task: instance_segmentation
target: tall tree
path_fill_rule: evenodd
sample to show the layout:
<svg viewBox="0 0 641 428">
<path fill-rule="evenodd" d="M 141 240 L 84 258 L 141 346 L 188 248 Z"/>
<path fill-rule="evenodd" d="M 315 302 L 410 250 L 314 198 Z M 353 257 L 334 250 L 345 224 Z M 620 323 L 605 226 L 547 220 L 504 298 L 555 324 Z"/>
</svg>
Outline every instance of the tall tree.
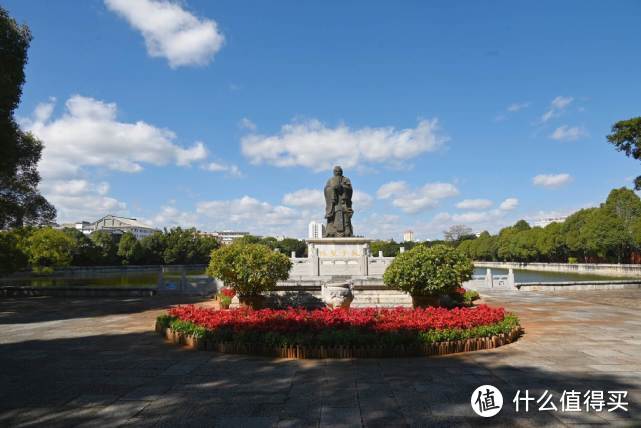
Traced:
<svg viewBox="0 0 641 428">
<path fill-rule="evenodd" d="M 136 238 L 131 232 L 127 232 L 121 236 L 118 246 L 117 254 L 122 260 L 122 264 L 125 265 L 136 264 L 141 258 L 143 253 L 141 245 Z"/>
<path fill-rule="evenodd" d="M 0 143 L 0 205 L 0 229 L 19 227 L 25 225 L 36 225 L 49 224 L 55 219 L 56 213 L 55 209 L 39 192 L 37 188 L 40 178 L 37 167 L 42 151 L 42 144 L 32 135 L 21 131 L 14 118 L 14 112 L 19 104 L 25 79 L 24 68 L 27 61 L 27 52 L 31 39 L 31 34 L 27 26 L 19 24 L 9 16 L 6 10 L 0 7 Z"/>
<path fill-rule="evenodd" d="M 464 225 L 453 225 L 447 230 L 443 232 L 445 241 L 458 242 L 464 239 L 469 238 L 473 236 L 472 229 Z"/>
<path fill-rule="evenodd" d="M 641 159 L 641 116 L 616 122 L 612 127 L 611 134 L 607 135 L 607 140 L 616 147 L 617 150 L 625 153 L 627 157 L 632 157 L 637 160 Z M 641 190 L 641 176 L 637 176 L 634 182 L 636 190 Z"/>
</svg>

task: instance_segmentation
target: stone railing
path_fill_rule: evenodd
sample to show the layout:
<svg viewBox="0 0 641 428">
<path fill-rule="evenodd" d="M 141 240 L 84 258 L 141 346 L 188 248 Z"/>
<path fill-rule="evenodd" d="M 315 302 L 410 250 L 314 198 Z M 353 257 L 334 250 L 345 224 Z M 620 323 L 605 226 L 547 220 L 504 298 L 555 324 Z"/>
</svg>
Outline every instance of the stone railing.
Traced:
<svg viewBox="0 0 641 428">
<path fill-rule="evenodd" d="M 641 277 L 641 264 L 599 264 L 577 263 L 572 264 L 566 263 L 530 263 L 508 262 L 487 262 L 477 261 L 473 263 L 476 267 L 512 269 L 538 271 L 561 272 L 610 276 L 631 277 Z"/>
<path fill-rule="evenodd" d="M 337 276 L 368 276 L 381 277 L 389 264 L 393 261 L 394 257 L 374 257 L 370 255 L 363 255 L 356 257 L 322 257 L 314 256 L 305 258 L 291 257 L 292 265 L 290 272 L 290 277 L 302 277 Z"/>
</svg>

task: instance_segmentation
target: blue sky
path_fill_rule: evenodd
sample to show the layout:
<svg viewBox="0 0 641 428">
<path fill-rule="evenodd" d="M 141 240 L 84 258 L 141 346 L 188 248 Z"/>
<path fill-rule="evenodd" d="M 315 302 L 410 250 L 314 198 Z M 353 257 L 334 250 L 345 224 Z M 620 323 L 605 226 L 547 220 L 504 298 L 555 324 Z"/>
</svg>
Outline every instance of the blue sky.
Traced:
<svg viewBox="0 0 641 428">
<path fill-rule="evenodd" d="M 640 169 L 638 163 L 615 151 L 604 139 L 614 121 L 640 115 L 641 56 L 636 54 L 641 38 L 641 3 L 635 1 L 493 2 L 248 2 L 242 1 L 60 0 L 53 5 L 45 0 L 6 0 L 2 3 L 18 21 L 29 25 L 34 36 L 19 116 L 22 126 L 44 140 L 41 190 L 58 208 L 60 221 L 93 220 L 109 212 L 136 217 L 158 226 L 193 225 L 203 230 L 241 229 L 256 233 L 304 237 L 308 221 L 323 219 L 321 190 L 333 164 L 341 164 L 357 190 L 354 223 L 357 235 L 399 239 L 404 229 L 413 229 L 418 239 L 439 238 L 450 224 L 466 224 L 474 230 L 496 230 L 517 220 L 559 215 L 603 201 L 611 188 L 629 185 Z"/>
</svg>

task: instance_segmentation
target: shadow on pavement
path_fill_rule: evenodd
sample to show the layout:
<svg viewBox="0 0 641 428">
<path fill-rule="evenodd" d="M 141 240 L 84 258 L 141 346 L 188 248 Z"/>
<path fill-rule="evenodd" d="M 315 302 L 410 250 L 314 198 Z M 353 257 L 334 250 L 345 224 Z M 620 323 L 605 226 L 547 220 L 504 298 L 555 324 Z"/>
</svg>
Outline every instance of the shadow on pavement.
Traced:
<svg viewBox="0 0 641 428">
<path fill-rule="evenodd" d="M 47 340 L 29 340 L 0 346 L 0 426 L 109 426 L 124 423 L 140 426 L 410 426 L 560 426 L 567 424 L 606 424 L 612 422 L 632 426 L 641 424 L 639 396 L 639 374 L 570 373 L 502 363 L 495 350 L 433 358 L 366 360 L 286 360 L 193 351 L 169 345 L 153 332 Z M 561 413 L 560 394 L 573 389 L 582 393 L 591 390 L 628 390 L 629 412 L 587 412 Z M 503 409 L 497 416 L 485 419 L 475 415 L 470 404 L 471 392 L 484 383 L 500 388 L 505 401 Z M 558 412 L 539 412 L 536 401 L 530 402 L 530 412 L 516 413 L 512 400 L 517 390 L 527 390 L 537 399 L 546 389 L 553 394 Z"/>
</svg>

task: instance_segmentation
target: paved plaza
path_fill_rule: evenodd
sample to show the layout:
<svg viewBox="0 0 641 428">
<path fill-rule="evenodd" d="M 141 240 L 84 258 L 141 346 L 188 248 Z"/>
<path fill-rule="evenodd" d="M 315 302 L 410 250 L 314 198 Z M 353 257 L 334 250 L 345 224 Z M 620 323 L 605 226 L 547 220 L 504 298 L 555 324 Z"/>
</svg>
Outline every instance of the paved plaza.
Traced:
<svg viewBox="0 0 641 428">
<path fill-rule="evenodd" d="M 516 343 L 494 350 L 432 358 L 369 360 L 287 360 L 192 351 L 168 345 L 152 331 L 155 317 L 171 304 L 179 303 L 176 298 L 106 299 L 62 299 L 46 298 L 0 300 L 0 426 L 114 426 L 127 423 L 136 426 L 281 426 L 561 426 L 579 424 L 641 425 L 641 290 L 588 291 L 554 295 L 493 289 L 481 291 L 487 304 L 503 305 L 518 314 L 527 333 Z M 563 391 L 572 391 L 628 391 L 629 412 L 562 412 L 559 400 Z M 484 419 L 475 415 L 469 403 L 473 389 L 484 384 L 495 385 L 504 394 L 504 407 L 496 417 Z M 548 389 L 559 410 L 539 413 L 536 401 L 531 402 L 529 412 L 516 412 L 512 400 L 518 389 L 538 399 Z"/>
</svg>

